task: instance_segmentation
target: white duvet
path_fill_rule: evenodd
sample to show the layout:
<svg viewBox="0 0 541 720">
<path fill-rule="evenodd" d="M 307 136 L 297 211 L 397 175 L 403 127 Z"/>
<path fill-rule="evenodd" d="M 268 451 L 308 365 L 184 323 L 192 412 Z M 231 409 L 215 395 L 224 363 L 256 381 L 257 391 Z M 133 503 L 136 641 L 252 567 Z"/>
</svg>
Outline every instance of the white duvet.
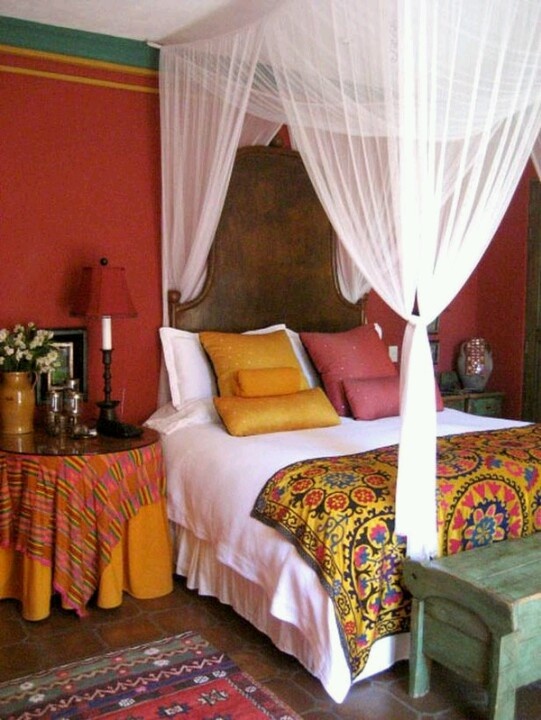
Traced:
<svg viewBox="0 0 541 720">
<path fill-rule="evenodd" d="M 156 412 L 146 423 L 162 433 L 168 490 L 168 513 L 171 521 L 184 530 L 184 539 L 176 569 L 180 574 L 193 574 L 192 584 L 225 600 L 270 635 L 279 647 L 295 655 L 322 683 L 335 702 L 343 702 L 352 682 L 341 645 L 332 606 L 314 571 L 301 559 L 294 547 L 272 528 L 249 516 L 255 501 L 264 483 L 279 469 L 298 460 L 334 455 L 349 454 L 397 443 L 399 438 L 400 420 L 396 417 L 372 421 L 356 421 L 344 418 L 339 426 L 245 437 L 231 437 L 206 407 L 199 407 L 187 417 L 178 415 L 169 404 Z M 474 416 L 446 408 L 438 417 L 438 435 L 443 435 L 524 424 L 516 421 Z M 407 637 L 382 639 L 372 650 L 369 662 L 359 679 L 381 671 L 408 653 Z M 253 597 L 261 607 L 249 609 L 245 589 L 255 589 Z M 231 571 L 226 598 L 218 587 L 225 584 L 223 573 Z M 199 570 L 189 573 L 186 566 L 197 563 L 198 557 L 201 563 Z M 285 625 L 277 633 L 274 618 Z M 265 618 L 266 612 L 271 615 L 267 629 Z M 205 580 L 198 580 L 198 572 L 205 574 Z M 293 635 L 288 638 L 288 626 Z"/>
</svg>

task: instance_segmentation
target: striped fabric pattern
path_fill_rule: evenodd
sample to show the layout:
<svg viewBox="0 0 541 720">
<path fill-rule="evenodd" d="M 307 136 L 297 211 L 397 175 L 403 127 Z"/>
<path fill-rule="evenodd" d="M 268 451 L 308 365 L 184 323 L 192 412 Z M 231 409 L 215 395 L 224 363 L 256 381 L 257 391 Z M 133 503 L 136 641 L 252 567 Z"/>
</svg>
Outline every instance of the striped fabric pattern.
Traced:
<svg viewBox="0 0 541 720">
<path fill-rule="evenodd" d="M 74 456 L 39 456 L 0 452 L 0 547 L 13 549 L 52 568 L 54 590 L 61 594 L 63 606 L 74 609 L 80 616 L 84 614 L 86 604 L 94 592 L 101 574 L 110 562 L 113 549 L 121 539 L 126 522 L 137 514 L 141 507 L 153 504 L 166 497 L 166 487 L 161 444 L 153 444 L 132 450 L 98 455 Z"/>
</svg>

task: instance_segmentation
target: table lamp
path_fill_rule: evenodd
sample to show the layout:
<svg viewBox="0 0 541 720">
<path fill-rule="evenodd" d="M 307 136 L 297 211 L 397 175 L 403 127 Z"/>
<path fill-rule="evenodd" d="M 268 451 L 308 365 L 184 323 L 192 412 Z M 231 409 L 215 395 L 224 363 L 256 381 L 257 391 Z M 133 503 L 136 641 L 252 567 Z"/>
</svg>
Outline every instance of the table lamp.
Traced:
<svg viewBox="0 0 541 720">
<path fill-rule="evenodd" d="M 128 289 L 124 267 L 115 267 L 109 266 L 107 258 L 102 258 L 98 267 L 84 267 L 80 284 L 71 311 L 72 315 L 94 318 L 101 318 L 102 328 L 102 352 L 104 387 L 104 400 L 97 403 L 100 410 L 97 427 L 99 433 L 126 437 L 133 426 L 120 423 L 117 419 L 115 410 L 120 401 L 111 399 L 111 366 L 113 346 L 112 339 L 112 318 L 135 317 L 137 314 Z"/>
</svg>

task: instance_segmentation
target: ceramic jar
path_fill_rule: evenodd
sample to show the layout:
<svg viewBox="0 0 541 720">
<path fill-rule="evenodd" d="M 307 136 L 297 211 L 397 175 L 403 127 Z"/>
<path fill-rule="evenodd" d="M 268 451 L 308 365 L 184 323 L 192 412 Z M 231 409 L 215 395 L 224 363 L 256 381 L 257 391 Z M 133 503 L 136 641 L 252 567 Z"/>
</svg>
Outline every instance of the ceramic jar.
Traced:
<svg viewBox="0 0 541 720">
<path fill-rule="evenodd" d="M 464 388 L 471 391 L 480 392 L 484 390 L 493 369 L 493 360 L 491 347 L 485 339 L 481 338 L 473 338 L 461 344 L 457 364 L 457 368 L 460 379 Z"/>
<path fill-rule="evenodd" d="M 12 434 L 23 434 L 33 432 L 35 407 L 36 402 L 34 389 L 35 381 L 35 374 L 28 372 L 1 372 L 0 377 L 0 432 Z"/>
</svg>

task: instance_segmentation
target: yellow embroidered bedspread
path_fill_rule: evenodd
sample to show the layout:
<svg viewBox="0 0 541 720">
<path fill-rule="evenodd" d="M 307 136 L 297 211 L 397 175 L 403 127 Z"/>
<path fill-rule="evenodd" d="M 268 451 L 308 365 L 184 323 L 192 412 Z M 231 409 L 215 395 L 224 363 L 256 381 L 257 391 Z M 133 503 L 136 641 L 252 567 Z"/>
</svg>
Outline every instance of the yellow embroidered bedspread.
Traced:
<svg viewBox="0 0 541 720">
<path fill-rule="evenodd" d="M 254 517 L 275 528 L 297 547 L 298 551 L 315 570 L 333 602 L 342 641 L 353 678 L 364 669 L 372 645 L 378 638 L 409 630 L 410 599 L 401 582 L 401 571 L 406 544 L 394 534 L 394 508 L 398 447 L 390 446 L 369 452 L 297 462 L 279 471 L 265 484 L 252 511 Z M 438 439 L 438 474 L 437 489 L 439 541 L 441 554 L 449 554 L 512 537 L 519 537 L 541 530 L 541 424 L 511 429 L 455 435 Z"/>
</svg>

